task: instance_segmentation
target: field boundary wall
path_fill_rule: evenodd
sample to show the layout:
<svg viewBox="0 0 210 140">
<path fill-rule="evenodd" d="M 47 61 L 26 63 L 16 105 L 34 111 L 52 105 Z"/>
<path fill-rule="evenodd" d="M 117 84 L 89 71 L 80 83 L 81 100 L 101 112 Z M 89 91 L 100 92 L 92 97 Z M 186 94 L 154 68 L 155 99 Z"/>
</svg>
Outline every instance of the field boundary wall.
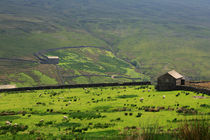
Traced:
<svg viewBox="0 0 210 140">
<path fill-rule="evenodd" d="M 202 93 L 209 95 L 210 95 L 210 90 L 208 89 L 195 87 L 189 86 L 176 86 L 176 90 L 181 90 L 190 91 Z"/>
<path fill-rule="evenodd" d="M 83 84 L 69 85 L 65 85 L 51 86 L 47 86 L 31 87 L 23 87 L 19 88 L 5 89 L 0 89 L 0 92 L 4 92 L 19 91 L 37 90 L 53 89 L 61 89 L 76 88 L 82 88 L 97 87 L 102 87 L 117 86 L 128 86 L 137 85 L 135 86 L 140 85 L 151 85 L 151 82 L 127 82 L 123 83 L 106 83 L 90 84 Z"/>
</svg>

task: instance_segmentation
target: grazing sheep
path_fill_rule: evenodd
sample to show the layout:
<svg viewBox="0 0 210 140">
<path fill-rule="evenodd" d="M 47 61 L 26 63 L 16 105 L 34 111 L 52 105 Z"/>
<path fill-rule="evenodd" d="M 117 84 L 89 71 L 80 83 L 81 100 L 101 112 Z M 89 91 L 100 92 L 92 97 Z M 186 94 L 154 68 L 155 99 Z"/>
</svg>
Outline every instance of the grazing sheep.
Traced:
<svg viewBox="0 0 210 140">
<path fill-rule="evenodd" d="M 40 122 L 44 122 L 44 119 L 41 119 Z"/>
<path fill-rule="evenodd" d="M 167 96 L 163 95 L 163 99 L 165 99 L 165 97 Z"/>
<path fill-rule="evenodd" d="M 111 78 L 114 79 L 115 77 L 116 76 L 112 75 Z"/>
<path fill-rule="evenodd" d="M 17 126 L 19 124 L 15 123 L 14 126 Z"/>
<path fill-rule="evenodd" d="M 67 116 L 63 116 L 63 119 L 66 120 L 69 118 Z"/>
<path fill-rule="evenodd" d="M 7 125 L 11 125 L 11 122 L 10 121 L 6 121 L 5 124 Z"/>
<path fill-rule="evenodd" d="M 144 97 L 140 98 L 140 102 L 143 102 L 144 98 L 142 98 Z"/>
</svg>

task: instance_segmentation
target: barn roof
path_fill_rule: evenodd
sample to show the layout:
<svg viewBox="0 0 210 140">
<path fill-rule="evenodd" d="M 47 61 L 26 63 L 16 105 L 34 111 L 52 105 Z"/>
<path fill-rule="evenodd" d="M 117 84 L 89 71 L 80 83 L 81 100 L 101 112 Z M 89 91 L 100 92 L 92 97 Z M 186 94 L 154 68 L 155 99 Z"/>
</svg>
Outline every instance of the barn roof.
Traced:
<svg viewBox="0 0 210 140">
<path fill-rule="evenodd" d="M 176 79 L 183 78 L 185 78 L 183 76 L 174 70 L 170 71 L 167 73 Z"/>
<path fill-rule="evenodd" d="M 0 89 L 9 89 L 16 88 L 16 85 L 0 85 Z"/>
<path fill-rule="evenodd" d="M 57 56 L 47 56 L 49 60 L 50 59 L 59 59 L 59 57 Z"/>
</svg>

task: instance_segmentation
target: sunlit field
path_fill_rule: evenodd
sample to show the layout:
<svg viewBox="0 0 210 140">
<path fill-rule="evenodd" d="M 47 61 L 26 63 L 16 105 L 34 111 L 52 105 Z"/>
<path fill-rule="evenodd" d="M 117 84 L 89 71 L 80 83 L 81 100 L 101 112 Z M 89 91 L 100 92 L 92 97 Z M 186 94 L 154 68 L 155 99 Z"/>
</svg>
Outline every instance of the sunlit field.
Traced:
<svg viewBox="0 0 210 140">
<path fill-rule="evenodd" d="M 177 127 L 186 120 L 190 121 L 199 120 L 204 120 L 209 123 L 210 104 L 210 100 L 209 96 L 198 93 L 183 91 L 175 91 L 159 92 L 154 89 L 154 86 L 127 86 L 123 87 L 113 87 L 68 89 L 46 90 L 18 92 L 0 93 L 0 139 L 17 138 L 15 139 L 42 138 L 90 138 L 90 139 L 103 137 L 112 138 L 122 138 L 127 135 L 133 135 L 132 130 L 136 133 L 142 133 L 144 128 L 153 127 L 158 127 L 159 133 L 165 133 L 170 134 L 176 132 Z"/>
</svg>

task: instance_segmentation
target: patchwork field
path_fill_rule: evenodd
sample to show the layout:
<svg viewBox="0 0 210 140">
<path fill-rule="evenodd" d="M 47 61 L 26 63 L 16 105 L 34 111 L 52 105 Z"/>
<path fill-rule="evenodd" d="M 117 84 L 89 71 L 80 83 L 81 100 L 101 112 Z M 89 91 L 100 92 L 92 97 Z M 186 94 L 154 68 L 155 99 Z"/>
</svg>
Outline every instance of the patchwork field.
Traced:
<svg viewBox="0 0 210 140">
<path fill-rule="evenodd" d="M 209 96 L 198 93 L 183 91 L 177 91 L 159 92 L 154 89 L 154 86 L 122 86 L 120 87 L 88 88 L 47 90 L 18 92 L 0 93 L 0 139 L 15 139 L 58 138 L 84 138 L 91 139 L 104 138 L 104 137 L 112 139 L 124 138 L 125 136 L 138 135 L 148 128 L 158 128 L 158 133 L 165 134 L 171 134 L 177 132 L 176 128 L 186 120 L 191 121 L 198 120 L 202 120 L 209 124 L 210 114 L 210 100 Z"/>
<path fill-rule="evenodd" d="M 49 51 L 45 55 L 59 56 L 59 65 L 49 64 L 30 63 L 28 62 L 24 63 L 15 61 L 0 61 L 0 68 L 2 68 L 0 71 L 0 84 L 14 84 L 18 87 L 53 85 L 76 84 L 99 83 L 123 82 L 142 81 L 149 81 L 150 77 L 139 72 L 134 65 L 120 58 L 116 57 L 116 55 L 110 51 L 93 47 L 81 48 L 73 48 L 61 50 Z"/>
<path fill-rule="evenodd" d="M 59 56 L 60 60 L 59 64 L 58 65 L 61 69 L 61 74 L 65 82 L 70 84 L 75 83 L 96 83 L 113 82 L 138 81 L 149 81 L 150 79 L 149 77 L 136 71 L 136 67 L 129 63 L 117 57 L 110 51 L 105 50 L 96 48 L 86 47 L 88 48 L 68 49 L 49 52 L 48 51 L 48 55 L 50 55 Z"/>
</svg>

